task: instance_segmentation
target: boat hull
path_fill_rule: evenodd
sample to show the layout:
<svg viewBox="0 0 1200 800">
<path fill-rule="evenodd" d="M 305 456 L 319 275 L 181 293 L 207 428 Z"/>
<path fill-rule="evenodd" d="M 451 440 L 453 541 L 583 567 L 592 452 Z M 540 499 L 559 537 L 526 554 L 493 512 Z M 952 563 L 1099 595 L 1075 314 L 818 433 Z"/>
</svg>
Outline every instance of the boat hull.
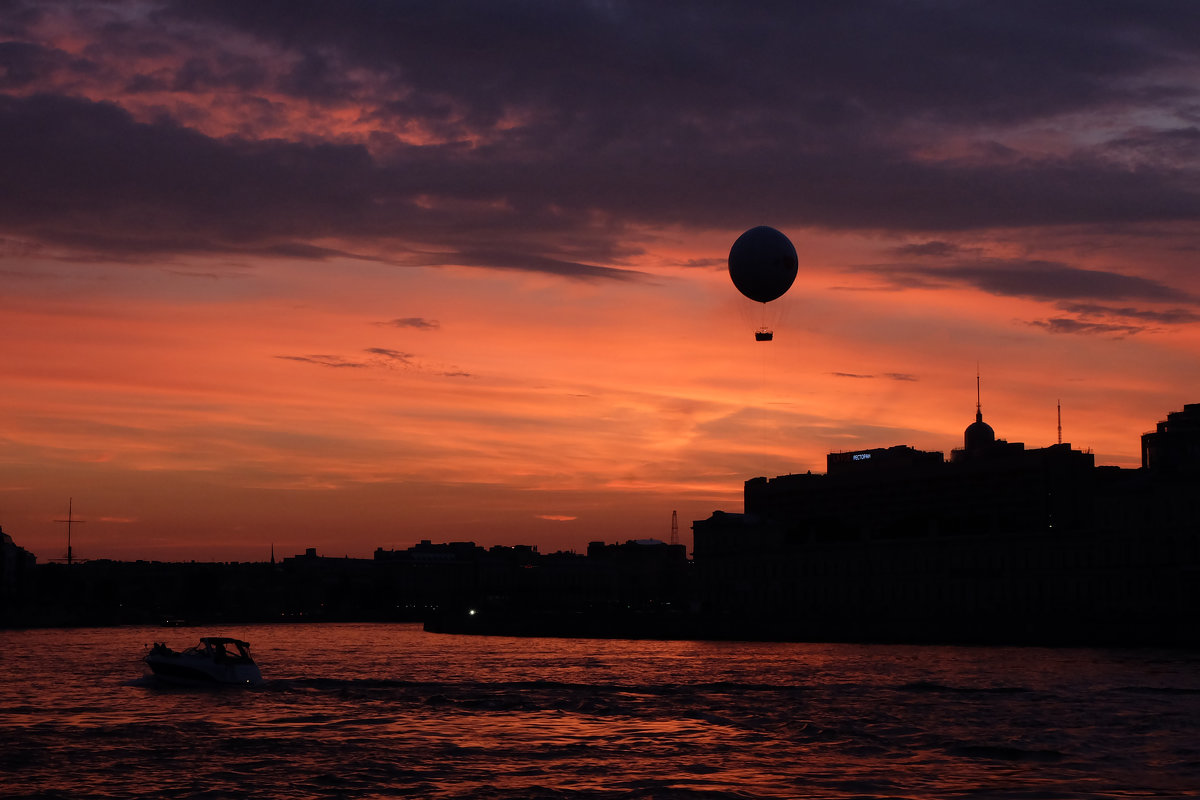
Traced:
<svg viewBox="0 0 1200 800">
<path fill-rule="evenodd" d="M 257 685 L 262 683 L 262 676 L 257 666 L 252 664 L 222 665 L 166 656 L 167 657 L 149 657 L 145 659 L 149 673 L 155 678 L 171 683 L 186 685 Z"/>
</svg>

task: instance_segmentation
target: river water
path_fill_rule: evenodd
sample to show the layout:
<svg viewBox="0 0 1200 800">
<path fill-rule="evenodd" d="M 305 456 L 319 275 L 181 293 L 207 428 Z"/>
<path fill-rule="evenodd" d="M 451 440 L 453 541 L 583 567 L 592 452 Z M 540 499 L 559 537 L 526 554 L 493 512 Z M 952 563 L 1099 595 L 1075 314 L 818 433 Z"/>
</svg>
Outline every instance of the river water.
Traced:
<svg viewBox="0 0 1200 800">
<path fill-rule="evenodd" d="M 308 625 L 0 631 L 0 796 L 7 798 L 898 798 L 1104 798 L 1200 796 L 1200 654 L 1168 651 L 529 639 L 427 634 L 417 625 Z M 142 675 L 140 657 L 156 639 L 181 650 L 203 635 L 230 635 L 250 641 L 267 683 L 255 689 L 185 689 L 164 687 Z"/>
</svg>

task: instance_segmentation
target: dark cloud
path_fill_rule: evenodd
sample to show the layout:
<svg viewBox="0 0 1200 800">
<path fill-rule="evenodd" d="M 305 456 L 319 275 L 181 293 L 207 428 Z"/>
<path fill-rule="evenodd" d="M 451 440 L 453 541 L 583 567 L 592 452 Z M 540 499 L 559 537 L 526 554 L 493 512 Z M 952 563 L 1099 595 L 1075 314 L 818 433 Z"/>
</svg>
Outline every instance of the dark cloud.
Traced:
<svg viewBox="0 0 1200 800">
<path fill-rule="evenodd" d="M 308 355 L 304 356 L 280 355 L 275 358 L 313 364 L 326 367 L 339 368 L 362 368 L 367 366 L 365 363 L 348 361 L 339 356 L 333 355 Z"/>
<path fill-rule="evenodd" d="M 727 4 L 506 2 L 407 3 L 214 0 L 150 3 L 126 14 L 107 4 L 6 4 L 16 40 L 0 46 L 0 88 L 21 94 L 0 95 L 0 180 L 21 190 L 0 193 L 0 231 L 107 255 L 227 251 L 320 259 L 338 255 L 384 258 L 398 264 L 451 264 L 543 272 L 583 279 L 636 279 L 633 253 L 615 248 L 632 226 L 678 225 L 736 230 L 769 219 L 789 226 L 935 233 L 1006 227 L 1192 220 L 1200 216 L 1200 182 L 1195 129 L 1179 122 L 1200 103 L 1200 5 L 1165 2 L 955 4 L 938 2 Z M 1079 294 L 1063 269 L 1043 280 L 987 269 L 935 276 L 1001 293 L 1100 298 L 1145 297 L 1136 287 L 1109 285 L 1107 294 Z M 1036 149 L 1007 130 L 1051 129 L 1067 116 L 1164 120 L 1161 126 Z M 93 38 L 77 58 L 37 40 L 39 13 L 74 17 Z M 963 258 L 954 244 L 936 238 L 898 249 L 901 257 Z M 109 102 L 91 102 L 70 80 L 103 76 Z M 147 93 L 173 93 L 179 105 L 141 106 Z M 287 131 L 286 120 L 314 120 L 312 132 Z M 231 135 L 207 135 L 228 112 Z M 355 133 L 336 130 L 338 117 L 354 117 Z M 125 69 L 130 53 L 148 61 Z"/>
<path fill-rule="evenodd" d="M 1100 323 L 1094 323 L 1066 318 L 1053 318 L 1046 320 L 1029 322 L 1033 326 L 1042 328 L 1051 333 L 1058 334 L 1074 334 L 1110 336 L 1114 338 L 1124 338 L 1145 331 L 1146 327 Z"/>
<path fill-rule="evenodd" d="M 1175 65 L 1200 40 L 1200 11 L 1188 4 L 1117 2 L 1098 6 L 1086 2 L 983 4 L 881 2 L 728 5 L 621 2 L 591 3 L 464 1 L 455 4 L 275 2 L 170 3 L 171 13 L 195 22 L 228 26 L 288 49 L 337 53 L 347 64 L 402 77 L 422 95 L 446 97 L 484 121 L 501 116 L 505 103 L 561 108 L 564 114 L 647 110 L 665 99 L 670 110 L 718 108 L 749 116 L 744 124 L 766 123 L 764 110 L 780 104 L 824 126 L 880 115 L 970 120 L 1018 120 L 1125 98 L 1132 90 L 1117 79 Z"/>
<path fill-rule="evenodd" d="M 436 320 L 431 320 L 420 317 L 408 317 L 406 318 L 397 318 L 387 322 L 375 323 L 379 325 L 392 327 L 409 328 L 413 328 L 425 330 L 435 330 L 440 328 L 440 322 Z"/>
<path fill-rule="evenodd" d="M 320 259 L 341 255 L 366 256 L 308 243 L 318 237 L 372 241 L 385 253 L 389 242 L 401 237 L 439 240 L 458 249 L 424 252 L 405 249 L 400 255 L 402 263 L 471 265 L 543 272 L 579 278 L 633 278 L 637 273 L 561 257 L 562 247 L 579 247 L 605 257 L 614 255 L 611 244 L 577 236 L 562 245 L 525 243 L 524 248 L 508 251 L 472 246 L 471 237 L 486 239 L 491 247 L 507 239 L 531 239 L 542 233 L 575 228 L 565 214 L 542 208 L 523 215 L 479 205 L 475 211 L 429 209 L 417 198 L 444 193 L 437 182 L 454 180 L 460 169 L 448 162 L 444 179 L 428 166 L 378 163 L 361 145 L 313 144 L 208 137 L 167 120 L 141 124 L 119 106 L 50 95 L 0 97 L 0 176 L 23 191 L 0 193 L 0 227 L 29 237 L 105 254 L 150 254 L 164 252 L 240 252 Z M 499 186 L 480 192 L 502 192 Z"/>
<path fill-rule="evenodd" d="M 390 369 L 398 367 L 451 378 L 473 378 L 474 374 L 454 367 L 444 368 L 420 363 L 414 354 L 389 348 L 371 347 L 361 351 L 371 357 L 364 361 L 351 360 L 339 355 L 324 354 L 302 355 L 277 355 L 275 358 L 333 368 L 370 369 Z"/>
<path fill-rule="evenodd" d="M 890 380 L 910 382 L 919 380 L 916 376 L 905 373 L 883 373 L 882 376 L 877 376 L 873 374 L 864 374 L 844 372 L 832 372 L 831 375 L 838 377 L 856 379 L 874 379 L 880 377 Z"/>
<path fill-rule="evenodd" d="M 9 41 L 0 43 L 0 89 L 8 90 L 28 85 L 52 73 L 63 65 L 66 55 L 60 51 L 51 50 L 32 43 Z"/>
<path fill-rule="evenodd" d="M 1185 324 L 1200 321 L 1200 313 L 1182 308 L 1175 308 L 1163 310 L 1146 309 L 1127 306 L 1115 307 L 1096 304 L 1078 303 L 1058 303 L 1058 308 L 1085 318 L 1099 317 L 1104 318 L 1134 319 L 1163 324 Z"/>
<path fill-rule="evenodd" d="M 532 253 L 524 253 L 493 251 L 470 250 L 461 253 L 446 263 L 502 269 L 534 271 L 584 279 L 607 279 L 628 281 L 645 277 L 645 273 L 639 271 L 581 263 Z"/>
<path fill-rule="evenodd" d="M 336 257 L 375 260 L 362 255 L 339 249 L 317 246 L 300 242 L 292 241 L 274 244 L 270 244 L 256 248 L 237 248 L 242 251 L 254 255 L 264 255 L 284 257 L 292 259 L 317 260 L 324 260 Z"/>
<path fill-rule="evenodd" d="M 1140 299 L 1176 302 L 1189 299 L 1185 294 L 1154 280 L 1105 271 L 1082 269 L 1052 262 L 1033 261 L 974 267 L 961 267 L 948 271 L 953 279 L 965 281 L 993 294 L 1029 297 L 1037 299 L 1081 298 L 1114 299 Z"/>
<path fill-rule="evenodd" d="M 340 64 L 332 62 L 327 55 L 310 50 L 302 54 L 299 59 L 276 83 L 275 87 L 287 94 L 309 100 L 330 102 L 343 100 L 349 96 L 355 96 L 370 90 L 358 81 L 347 76 L 349 71 Z"/>
<path fill-rule="evenodd" d="M 888 282 L 907 287 L 931 288 L 940 285 L 968 285 L 992 294 L 1046 300 L 1142 300 L 1160 302 L 1193 302 L 1197 299 L 1155 280 L 1105 271 L 1083 269 L 1056 262 L 1037 260 L 984 260 L 944 267 L 930 267 L 899 265 L 883 268 L 872 268 L 868 271 L 884 277 Z"/>
<path fill-rule="evenodd" d="M 933 257 L 947 257 L 961 254 L 961 249 L 958 245 L 942 241 L 935 240 L 922 243 L 911 244 L 895 248 L 891 251 L 898 256 Z"/>
<path fill-rule="evenodd" d="M 1028 324 L 1056 334 L 1098 335 L 1119 338 L 1163 330 L 1150 325 L 1182 325 L 1200 321 L 1200 313 L 1183 308 L 1151 309 L 1128 306 L 1113 306 L 1100 303 L 1058 302 L 1056 307 L 1074 316 L 1033 321 Z"/>
<path fill-rule="evenodd" d="M 248 92 L 261 89 L 266 82 L 267 72 L 263 66 L 245 57 L 236 57 L 219 53 L 215 59 L 196 57 L 188 58 L 175 72 L 170 87 L 172 91 L 183 92 L 196 92 L 214 90 L 228 91 L 233 90 Z"/>
<path fill-rule="evenodd" d="M 16 39 L 27 37 L 30 28 L 42 20 L 45 14 L 44 4 L 28 2 L 28 0 L 0 0 L 0 36 Z"/>
<path fill-rule="evenodd" d="M 1194 166 L 1200 161 L 1200 128 L 1193 126 L 1162 130 L 1153 130 L 1141 129 L 1131 132 L 1124 137 L 1113 140 L 1107 144 L 1115 150 L 1125 151 L 1140 161 L 1172 165 L 1170 164 L 1188 163 Z"/>
<path fill-rule="evenodd" d="M 4 143 L 3 177 L 23 191 L 0 193 L 0 215 L 9 223 L 53 240 L 70 241 L 72 237 L 145 248 L 207 242 L 226 246 L 241 242 L 257 247 L 271 237 L 320 235 L 381 224 L 378 213 L 370 214 L 371 193 L 348 192 L 346 183 L 370 173 L 370 158 L 361 147 L 213 139 L 166 121 L 143 125 L 115 105 L 47 95 L 24 98 L 0 97 L 0 142 Z"/>
<path fill-rule="evenodd" d="M 382 358 L 387 363 L 396 363 L 406 365 L 412 365 L 414 356 L 413 354 L 386 348 L 373 347 L 365 349 L 366 353 Z"/>
</svg>

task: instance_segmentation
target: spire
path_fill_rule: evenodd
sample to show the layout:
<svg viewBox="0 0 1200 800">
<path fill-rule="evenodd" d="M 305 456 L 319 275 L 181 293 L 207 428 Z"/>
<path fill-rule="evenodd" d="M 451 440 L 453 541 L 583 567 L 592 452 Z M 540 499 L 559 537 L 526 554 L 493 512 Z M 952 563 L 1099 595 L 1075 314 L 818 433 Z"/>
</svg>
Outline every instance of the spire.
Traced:
<svg viewBox="0 0 1200 800">
<path fill-rule="evenodd" d="M 1059 399 L 1057 406 L 1057 434 L 1058 444 L 1062 445 L 1062 434 L 1061 411 L 1061 399 Z"/>
<path fill-rule="evenodd" d="M 992 427 L 983 421 L 981 406 L 981 380 L 977 366 L 977 392 L 976 415 L 975 421 L 967 427 L 964 433 L 964 449 L 968 451 L 987 450 L 995 441 L 995 435 Z"/>
<path fill-rule="evenodd" d="M 980 374 L 977 364 L 977 399 L 976 422 L 982 422 L 980 385 Z"/>
</svg>

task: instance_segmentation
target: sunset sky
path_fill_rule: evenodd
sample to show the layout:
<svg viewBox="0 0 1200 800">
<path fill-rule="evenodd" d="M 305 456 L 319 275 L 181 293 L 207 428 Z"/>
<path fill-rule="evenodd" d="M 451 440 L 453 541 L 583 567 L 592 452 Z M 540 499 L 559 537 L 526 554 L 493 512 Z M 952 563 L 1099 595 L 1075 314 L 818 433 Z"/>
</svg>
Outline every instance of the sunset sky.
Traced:
<svg viewBox="0 0 1200 800">
<path fill-rule="evenodd" d="M 1054 443 L 1059 399 L 1064 440 L 1095 453 L 1098 464 L 1138 467 L 1140 434 L 1200 395 L 1200 3 L 1183 2 L 801 3 L 619 2 L 64 2 L 0 1 L 0 527 L 43 562 L 65 555 L 67 500 L 73 497 L 75 555 L 82 558 L 260 560 L 304 551 L 361 557 L 426 539 L 583 550 L 591 539 L 669 538 L 673 509 L 689 546 L 691 522 L 719 509 L 741 511 L 744 479 L 824 468 L 826 452 L 901 444 L 949 453 L 974 417 L 978 367 L 984 416 L 1000 437 L 1038 447 Z M 735 292 L 725 267 L 730 245 L 743 230 L 763 223 L 787 233 L 799 252 L 799 276 L 788 295 L 763 309 Z M 764 310 L 776 340 L 753 341 Z"/>
</svg>

